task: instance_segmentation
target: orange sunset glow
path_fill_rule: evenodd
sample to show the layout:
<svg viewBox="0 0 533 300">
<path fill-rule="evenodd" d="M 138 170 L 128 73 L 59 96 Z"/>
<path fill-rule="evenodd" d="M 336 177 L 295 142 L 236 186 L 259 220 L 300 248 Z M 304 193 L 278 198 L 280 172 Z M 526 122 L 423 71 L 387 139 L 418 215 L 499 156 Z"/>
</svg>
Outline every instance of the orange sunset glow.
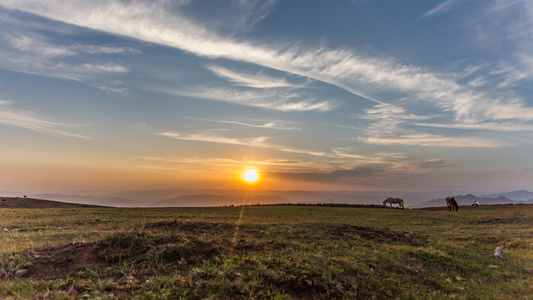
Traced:
<svg viewBox="0 0 533 300">
<path fill-rule="evenodd" d="M 253 169 L 248 169 L 242 174 L 242 178 L 245 182 L 250 183 L 255 183 L 259 181 L 260 179 L 260 177 L 257 170 Z"/>
</svg>

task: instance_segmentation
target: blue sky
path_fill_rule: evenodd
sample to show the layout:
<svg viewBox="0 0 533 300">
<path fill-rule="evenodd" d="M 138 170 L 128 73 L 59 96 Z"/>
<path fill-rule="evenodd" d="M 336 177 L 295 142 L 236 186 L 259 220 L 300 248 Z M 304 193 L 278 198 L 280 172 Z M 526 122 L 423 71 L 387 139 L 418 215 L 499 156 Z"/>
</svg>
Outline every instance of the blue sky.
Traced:
<svg viewBox="0 0 533 300">
<path fill-rule="evenodd" d="M 238 175 L 250 167 L 260 171 L 262 189 L 347 190 L 451 190 L 496 191 L 533 188 L 533 158 L 530 150 L 533 138 L 533 3 L 529 1 L 472 0 L 322 1 L 195 1 L 191 0 L 131 1 L 68 1 L 0 0 L 0 166 L 0 190 L 42 192 L 73 190 L 112 190 L 178 188 L 243 188 Z"/>
</svg>

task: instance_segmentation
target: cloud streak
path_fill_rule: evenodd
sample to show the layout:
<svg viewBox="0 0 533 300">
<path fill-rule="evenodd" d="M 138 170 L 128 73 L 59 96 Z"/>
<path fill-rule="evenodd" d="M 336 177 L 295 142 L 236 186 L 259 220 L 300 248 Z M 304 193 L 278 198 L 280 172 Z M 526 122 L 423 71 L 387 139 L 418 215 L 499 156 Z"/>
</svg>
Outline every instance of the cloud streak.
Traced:
<svg viewBox="0 0 533 300">
<path fill-rule="evenodd" d="M 262 72 L 255 74 L 248 74 L 240 73 L 218 66 L 213 65 L 206 67 L 218 76 L 226 79 L 239 86 L 264 89 L 269 88 L 296 88 L 304 86 L 302 85 L 292 84 L 288 82 L 284 79 L 276 78 L 262 74 Z"/>
<path fill-rule="evenodd" d="M 60 128 L 74 126 L 71 124 L 66 124 L 45 120 L 27 111 L 18 110 L 11 108 L 11 101 L 0 100 L 0 124 L 19 127 L 38 132 L 59 137 L 71 137 L 83 139 L 88 139 L 90 137 L 61 130 Z"/>
<path fill-rule="evenodd" d="M 269 137 L 237 138 L 230 138 L 212 134 L 210 133 L 184 133 L 169 131 L 156 133 L 157 135 L 174 139 L 179 140 L 203 142 L 247 146 L 263 148 L 266 148 L 277 151 L 323 157 L 334 157 L 334 155 L 323 152 L 287 147 L 269 143 L 267 142 L 273 138 Z"/>
<path fill-rule="evenodd" d="M 436 14 L 447 12 L 451 11 L 456 4 L 461 2 L 457 0 L 446 0 L 430 10 L 421 16 L 423 17 L 427 17 L 432 16 Z"/>
<path fill-rule="evenodd" d="M 209 134 L 197 133 L 199 134 L 187 134 L 167 131 L 165 132 L 158 133 L 158 135 L 175 139 L 180 140 L 193 141 L 226 144 L 239 145 L 261 147 L 271 147 L 265 142 L 271 138 L 269 137 L 260 137 L 239 139 L 237 138 L 230 138 Z"/>
<path fill-rule="evenodd" d="M 289 131 L 292 130 L 301 130 L 301 128 L 295 127 L 290 127 L 286 126 L 284 122 L 276 121 L 266 122 L 268 123 L 254 124 L 236 121 L 224 120 L 212 120 L 197 118 L 192 118 L 192 119 L 211 122 L 230 124 L 240 125 L 243 126 L 257 128 L 261 128 L 279 130 Z"/>
<path fill-rule="evenodd" d="M 172 95 L 195 98 L 205 99 L 232 103 L 242 105 L 282 111 L 330 111 L 339 105 L 333 100 L 323 101 L 308 97 L 303 93 L 281 91 L 276 89 L 262 90 L 258 91 L 252 90 L 240 90 L 228 88 L 197 87 L 186 90 L 177 90 L 165 88 L 159 88 L 154 91 L 156 91 Z"/>
<path fill-rule="evenodd" d="M 366 143 L 380 145 L 394 145 L 417 146 L 444 147 L 470 147 L 493 148 L 503 146 L 501 142 L 494 141 L 486 139 L 467 137 L 447 137 L 442 135 L 422 134 L 413 134 L 409 135 L 385 135 L 369 137 L 361 137 L 360 140 Z"/>
<path fill-rule="evenodd" d="M 126 55 L 134 55 L 140 52 L 131 48 L 72 44 L 74 45 L 61 45 L 50 41 L 42 35 L 33 33 L 12 33 L 8 32 L 0 33 L 0 36 L 12 47 L 5 47 L 0 50 L 0 67 L 11 70 L 50 77 L 71 79 L 93 85 L 98 88 L 106 86 L 94 82 L 101 80 L 97 77 L 104 75 L 121 74 L 129 72 L 128 68 L 122 65 L 110 61 L 107 57 L 104 61 L 97 63 L 79 61 L 79 57 L 89 54 L 91 56 Z M 113 88 L 108 88 L 108 92 L 113 91 Z"/>
<path fill-rule="evenodd" d="M 379 180 L 397 178 L 422 174 L 447 166 L 450 162 L 446 160 L 437 159 L 422 161 L 403 159 L 404 160 L 386 161 L 382 161 L 378 163 L 357 165 L 350 168 L 329 168 L 329 170 L 315 171 L 299 171 L 277 172 L 270 172 L 269 175 L 280 179 L 287 180 L 305 182 L 358 182 L 362 180 Z"/>
</svg>

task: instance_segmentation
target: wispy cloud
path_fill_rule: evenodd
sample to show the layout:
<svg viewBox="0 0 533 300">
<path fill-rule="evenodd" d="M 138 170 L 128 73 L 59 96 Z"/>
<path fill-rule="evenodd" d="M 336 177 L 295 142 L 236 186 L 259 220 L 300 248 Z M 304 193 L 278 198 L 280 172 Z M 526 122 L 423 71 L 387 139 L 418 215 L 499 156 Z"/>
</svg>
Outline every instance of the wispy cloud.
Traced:
<svg viewBox="0 0 533 300">
<path fill-rule="evenodd" d="M 319 100 L 309 97 L 305 93 L 289 92 L 289 93 L 278 90 L 263 90 L 259 91 L 241 90 L 225 88 L 195 87 L 197 88 L 186 90 L 171 90 L 167 88 L 158 88 L 156 91 L 174 95 L 220 101 L 275 110 L 286 111 L 329 111 L 338 106 L 335 100 Z"/>
<path fill-rule="evenodd" d="M 424 17 L 428 17 L 437 14 L 450 11 L 453 10 L 454 5 L 461 2 L 460 0 L 446 0 L 433 8 L 421 16 Z"/>
<path fill-rule="evenodd" d="M 60 46 L 47 43 L 43 37 L 39 35 L 27 36 L 29 35 L 19 35 L 15 36 L 11 34 L 5 33 L 3 34 L 5 38 L 15 48 L 29 54 L 38 56 L 39 58 L 50 57 L 63 56 L 67 56 L 74 55 L 76 52 L 71 49 L 67 47 Z"/>
<path fill-rule="evenodd" d="M 267 142 L 273 138 L 271 137 L 263 137 L 241 138 L 231 138 L 213 134 L 209 132 L 189 133 L 185 133 L 169 131 L 157 133 L 156 134 L 161 136 L 179 140 L 193 141 L 214 143 L 235 145 L 259 147 L 262 148 L 266 148 L 277 151 L 315 156 L 328 157 L 334 157 L 333 155 L 328 153 L 317 151 L 288 147 Z"/>
<path fill-rule="evenodd" d="M 369 137 L 362 137 L 358 139 L 368 144 L 386 145 L 397 145 L 420 146 L 447 147 L 477 147 L 488 148 L 501 147 L 502 143 L 495 141 L 486 139 L 469 137 L 447 137 L 442 135 L 422 134 L 413 134 L 411 135 L 385 135 Z"/>
<path fill-rule="evenodd" d="M 128 95 L 129 93 L 127 89 L 123 87 L 104 86 L 97 86 L 95 87 L 103 91 L 104 91 L 108 94 L 113 94 Z"/>
<path fill-rule="evenodd" d="M 355 153 L 353 153 L 353 149 L 350 147 L 337 147 L 332 149 L 332 152 L 339 157 L 344 158 L 348 158 L 354 160 L 358 160 L 367 161 L 372 159 L 372 158 L 368 156 Z"/>
<path fill-rule="evenodd" d="M 254 74 L 248 74 L 236 72 L 219 66 L 212 65 L 207 67 L 210 70 L 218 76 L 224 78 L 228 80 L 236 85 L 241 86 L 255 88 L 284 88 L 289 87 L 291 88 L 302 87 L 302 85 L 292 84 L 288 82 L 284 79 L 271 77 L 266 75 L 261 72 Z"/>
<path fill-rule="evenodd" d="M 200 133 L 196 134 L 189 134 L 174 132 L 168 132 L 164 132 L 158 133 L 158 135 L 171 138 L 180 140 L 195 141 L 226 144 L 241 145 L 260 147 L 269 147 L 265 142 L 271 138 L 269 137 L 265 137 L 245 138 L 241 139 L 235 138 L 229 138 L 215 135 L 211 134 L 204 134 Z"/>
<path fill-rule="evenodd" d="M 93 54 L 139 54 L 140 50 L 127 47 L 115 47 L 77 44 L 63 45 L 52 43 L 43 36 L 39 34 L 26 32 L 22 33 L 12 34 L 8 32 L 4 32 L 2 35 L 6 41 L 7 41 L 15 48 L 29 54 L 34 55 L 40 58 L 49 57 L 56 57 L 71 56 L 84 53 Z"/>
<path fill-rule="evenodd" d="M 409 123 L 412 125 L 428 127 L 441 128 L 459 129 L 468 130 L 480 130 L 500 132 L 515 132 L 522 131 L 529 132 L 533 131 L 533 125 L 523 124 L 518 124 L 507 122 L 500 122 L 496 123 L 492 122 L 488 122 L 486 123 L 478 123 L 470 124 L 464 123 L 456 124 L 452 123 L 448 124 L 442 123 Z"/>
<path fill-rule="evenodd" d="M 398 125 L 407 121 L 418 120 L 426 120 L 432 117 L 428 116 L 419 116 L 414 114 L 410 114 L 402 107 L 392 104 L 382 103 L 365 110 L 365 114 L 358 117 L 370 120 L 371 124 L 368 130 L 370 135 L 373 135 L 385 132 L 393 132 L 398 130 Z"/>
<path fill-rule="evenodd" d="M 473 35 L 476 39 L 476 45 L 488 49 L 492 52 L 496 49 L 499 53 L 496 59 L 491 60 L 492 69 L 485 70 L 487 74 L 493 77 L 489 84 L 498 88 L 508 89 L 522 85 L 531 85 L 533 80 L 533 42 L 531 38 L 533 34 L 533 2 L 526 0 L 494 0 L 483 2 L 485 8 L 473 18 L 468 19 L 463 25 L 466 31 Z M 449 7 L 467 2 L 449 0 L 436 7 L 442 6 Z M 505 51 L 500 51 L 501 46 L 505 44 Z"/>
<path fill-rule="evenodd" d="M 0 32 L 0 38 L 6 41 L 8 46 L 0 48 L 0 67 L 15 71 L 51 77 L 71 79 L 92 85 L 98 88 L 105 87 L 108 80 L 102 80 L 101 76 L 105 74 L 120 74 L 129 72 L 129 68 L 111 61 L 110 55 L 135 55 L 141 52 L 132 48 L 74 44 L 66 44 L 55 42 L 39 33 L 24 31 L 18 32 Z M 125 87 L 107 87 L 105 92 L 124 94 Z M 95 57 L 99 62 L 94 63 Z M 106 81 L 106 83 L 99 83 L 99 81 Z"/>
<path fill-rule="evenodd" d="M 317 171 L 315 166 L 314 171 L 296 170 L 284 172 L 270 172 L 268 175 L 286 180 L 308 182 L 332 182 L 347 181 L 358 182 L 361 180 L 367 180 L 371 179 L 384 180 L 427 173 L 439 168 L 447 166 L 449 161 L 440 159 L 426 160 L 421 160 L 403 159 L 405 160 L 385 161 L 378 163 L 357 165 L 352 167 L 338 168 L 331 168 Z"/>
<path fill-rule="evenodd" d="M 287 126 L 286 127 L 285 122 L 278 121 L 274 121 L 263 123 L 255 124 L 243 122 L 234 121 L 226 120 L 212 120 L 197 118 L 192 118 L 192 119 L 219 123 L 234 124 L 248 127 L 261 128 L 280 130 L 301 130 L 300 128 L 296 127 Z"/>
<path fill-rule="evenodd" d="M 60 128 L 73 126 L 73 124 L 67 124 L 45 120 L 28 111 L 18 110 L 11 107 L 12 101 L 0 100 L 0 124 L 19 127 L 55 136 L 64 137 L 72 137 L 85 139 L 89 139 L 89 137 L 82 135 L 69 132 L 60 129 Z"/>
<path fill-rule="evenodd" d="M 110 63 L 108 64 L 96 64 L 98 65 L 92 64 L 82 64 L 80 67 L 83 69 L 89 70 L 89 71 L 98 73 L 101 72 L 112 72 L 123 73 L 128 71 L 128 69 L 122 66 Z"/>
<path fill-rule="evenodd" d="M 155 172 L 192 172 L 219 171 L 224 174 L 229 169 L 234 170 L 237 168 L 241 168 L 253 166 L 262 170 L 260 171 L 268 177 L 272 169 L 280 172 L 284 171 L 289 172 L 296 170 L 311 170 L 325 167 L 325 165 L 310 161 L 293 160 L 280 158 L 274 158 L 262 160 L 258 160 L 250 159 L 245 157 L 241 159 L 217 157 L 169 157 L 147 156 L 139 158 L 147 162 L 139 167 Z"/>
<path fill-rule="evenodd" d="M 319 172 L 315 171 L 311 172 L 273 172 L 268 175 L 286 180 L 308 182 L 334 182 L 343 179 L 364 178 L 375 177 L 384 173 L 387 169 L 382 166 L 360 166 L 347 169 L 341 169 Z"/>
<path fill-rule="evenodd" d="M 279 159 L 274 158 L 263 160 L 253 160 L 245 158 L 239 159 L 216 157 L 167 157 L 149 156 L 139 157 L 145 160 L 158 162 L 169 163 L 180 165 L 212 166 L 238 166 L 238 165 L 262 167 L 269 168 L 267 167 L 284 168 L 312 168 L 316 167 L 316 163 L 297 160 Z"/>
</svg>

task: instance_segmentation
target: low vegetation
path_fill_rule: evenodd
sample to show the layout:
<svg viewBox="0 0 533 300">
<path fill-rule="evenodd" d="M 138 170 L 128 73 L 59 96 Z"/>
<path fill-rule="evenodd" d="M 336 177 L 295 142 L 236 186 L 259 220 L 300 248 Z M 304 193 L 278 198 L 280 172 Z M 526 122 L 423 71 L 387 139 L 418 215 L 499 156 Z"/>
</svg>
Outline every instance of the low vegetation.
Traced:
<svg viewBox="0 0 533 300">
<path fill-rule="evenodd" d="M 338 207 L 290 206 L 256 206 L 205 208 L 135 209 L 83 207 L 48 208 L 0 208 L 0 298 L 93 299 L 204 299 L 251 299 L 373 299 L 439 299 L 443 298 L 526 299 L 533 294 L 533 205 L 510 205 L 501 206 L 462 207 L 457 214 L 444 209 L 415 210 Z M 493 258 L 494 248 L 503 245 L 505 260 Z"/>
</svg>

